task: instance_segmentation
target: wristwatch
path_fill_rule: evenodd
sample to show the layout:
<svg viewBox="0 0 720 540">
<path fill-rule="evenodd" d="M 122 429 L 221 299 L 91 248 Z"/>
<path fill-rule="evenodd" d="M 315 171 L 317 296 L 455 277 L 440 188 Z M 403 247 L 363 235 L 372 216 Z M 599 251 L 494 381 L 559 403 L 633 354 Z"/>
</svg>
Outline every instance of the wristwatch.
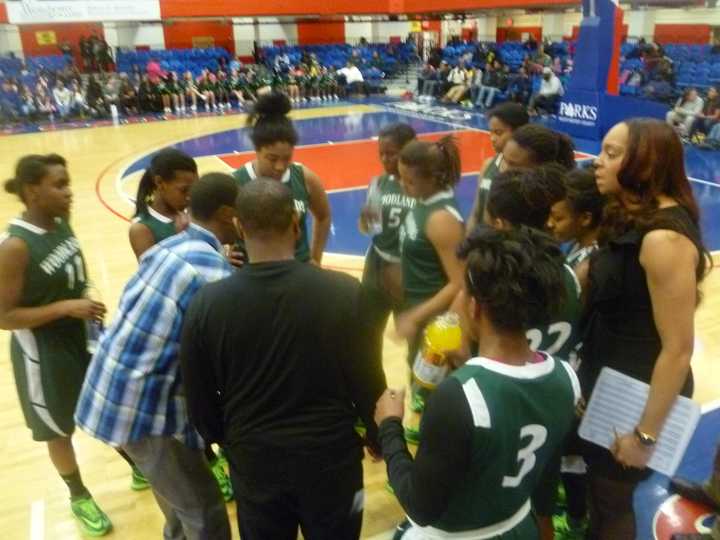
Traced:
<svg viewBox="0 0 720 540">
<path fill-rule="evenodd" d="M 653 447 L 657 442 L 657 438 L 650 435 L 639 430 L 639 428 L 635 426 L 634 430 L 634 434 L 640 443 L 642 445 L 646 447 Z"/>
</svg>

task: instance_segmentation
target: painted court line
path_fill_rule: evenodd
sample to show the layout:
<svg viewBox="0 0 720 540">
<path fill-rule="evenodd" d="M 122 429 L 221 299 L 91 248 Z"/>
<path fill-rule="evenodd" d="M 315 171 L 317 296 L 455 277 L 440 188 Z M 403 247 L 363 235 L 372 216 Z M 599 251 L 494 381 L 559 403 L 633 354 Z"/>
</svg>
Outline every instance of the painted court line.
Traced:
<svg viewBox="0 0 720 540">
<path fill-rule="evenodd" d="M 32 502 L 30 516 L 30 540 L 44 540 L 45 536 L 45 501 L 41 499 Z"/>
</svg>

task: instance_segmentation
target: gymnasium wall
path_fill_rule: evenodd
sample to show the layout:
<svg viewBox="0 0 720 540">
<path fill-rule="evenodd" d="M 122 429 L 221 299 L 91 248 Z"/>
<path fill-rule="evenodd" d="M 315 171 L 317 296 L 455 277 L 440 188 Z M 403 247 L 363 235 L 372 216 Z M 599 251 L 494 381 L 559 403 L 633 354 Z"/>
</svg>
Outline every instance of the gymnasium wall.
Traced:
<svg viewBox="0 0 720 540">
<path fill-rule="evenodd" d="M 166 48 L 192 48 L 196 46 L 212 46 L 223 47 L 235 54 L 235 44 L 233 30 L 233 23 L 229 21 L 192 21 L 184 20 L 182 21 L 167 21 L 163 24 L 164 42 Z"/>
<path fill-rule="evenodd" d="M 60 55 L 59 45 L 66 42 L 71 44 L 77 62 L 81 61 L 78 44 L 79 39 L 83 36 L 88 37 L 93 33 L 103 36 L 103 27 L 102 23 L 64 23 L 56 24 L 21 25 L 19 30 L 23 53 L 28 56 Z"/>
<path fill-rule="evenodd" d="M 302 21 L 297 23 L 298 44 L 302 45 L 344 43 L 346 39 L 345 34 L 345 21 Z"/>
</svg>

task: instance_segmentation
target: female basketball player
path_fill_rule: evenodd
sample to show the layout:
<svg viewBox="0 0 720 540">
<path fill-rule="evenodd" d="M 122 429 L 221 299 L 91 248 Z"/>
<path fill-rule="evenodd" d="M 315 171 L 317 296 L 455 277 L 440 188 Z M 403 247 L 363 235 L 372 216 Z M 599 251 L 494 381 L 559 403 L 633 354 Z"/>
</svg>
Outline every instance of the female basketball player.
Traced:
<svg viewBox="0 0 720 540">
<path fill-rule="evenodd" d="M 137 258 L 157 243 L 183 230 L 189 222 L 188 217 L 185 212 L 189 202 L 189 193 L 192 185 L 198 178 L 196 163 L 190 156 L 176 149 L 164 149 L 154 156 L 149 167 L 141 178 L 136 199 L 136 214 L 129 232 L 131 246 Z M 229 478 L 225 471 L 223 461 L 216 456 L 210 446 L 206 446 L 206 455 L 226 502 L 233 499 L 233 493 Z M 146 488 L 147 484 L 140 470 L 133 466 L 133 489 L 140 490 Z"/>
<path fill-rule="evenodd" d="M 529 117 L 525 107 L 519 104 L 507 102 L 497 106 L 490 110 L 487 114 L 491 142 L 496 154 L 485 161 L 478 182 L 477 192 L 473 207 L 468 220 L 467 228 L 468 232 L 473 230 L 478 223 L 482 223 L 487 196 L 492 182 L 499 172 L 503 159 L 503 149 L 515 130 L 529 123 Z"/>
<path fill-rule="evenodd" d="M 198 179 L 197 165 L 191 157 L 181 151 L 173 149 L 165 149 L 156 154 L 140 180 L 135 203 L 136 211 L 129 233 L 131 246 L 138 259 L 148 249 L 164 239 L 177 233 L 187 225 L 187 217 L 185 213 L 188 203 L 190 186 Z"/>
<path fill-rule="evenodd" d="M 699 297 L 698 286 L 711 262 L 703 245 L 699 227 L 699 210 L 684 168 L 683 145 L 672 127 L 658 120 L 635 119 L 618 124 L 606 134 L 596 163 L 595 175 L 599 191 L 610 198 L 601 227 L 600 249 L 590 257 L 586 310 L 588 323 L 584 333 L 582 371 L 585 397 L 589 397 L 601 369 L 608 366 L 650 385 L 649 394 L 639 421 L 633 431 L 617 436 L 611 451 L 588 443 L 585 455 L 589 470 L 591 538 L 623 540 L 636 538 L 632 496 L 638 483 L 650 474 L 646 467 L 668 414 L 678 395 L 692 396 L 693 384 L 690 362 L 693 350 L 694 316 Z"/>
<path fill-rule="evenodd" d="M 82 481 L 71 439 L 75 426 L 73 418 L 76 403 L 89 361 L 85 320 L 102 320 L 106 310 L 103 304 L 84 298 L 87 282 L 87 271 L 83 254 L 68 222 L 72 197 L 65 159 L 58 155 L 27 155 L 17 162 L 15 177 L 5 183 L 6 191 L 17 195 L 26 208 L 21 217 L 12 220 L 0 246 L 0 328 L 12 331 L 11 356 L 18 394 L 27 426 L 31 429 L 34 440 L 46 442 L 52 463 L 70 490 L 71 508 L 84 532 L 92 536 L 101 536 L 110 531 L 113 525 L 96 503 Z"/>
<path fill-rule="evenodd" d="M 429 403 L 422 422 L 422 438 L 414 460 L 402 439 L 403 393 L 388 388 L 377 402 L 375 416 L 390 483 L 409 519 L 397 529 L 394 540 L 455 538 L 538 539 L 538 528 L 532 516 L 530 500 L 540 483 L 543 471 L 561 447 L 572 423 L 580 386 L 568 365 L 530 348 L 526 335 L 527 329 L 548 324 L 563 292 L 562 254 L 552 239 L 529 229 L 500 231 L 482 227 L 468 237 L 460 251 L 468 267 L 463 273 L 463 332 L 480 342 L 479 354 L 441 383 Z M 528 291 L 533 291 L 533 301 L 528 301 Z"/>
<path fill-rule="evenodd" d="M 402 300 L 402 276 L 400 264 L 399 230 L 408 212 L 415 204 L 415 200 L 404 194 L 399 178 L 398 164 L 400 153 L 405 145 L 414 140 L 416 135 L 412 127 L 406 124 L 399 123 L 387 126 L 380 131 L 378 140 L 379 156 L 385 173 L 374 179 L 369 186 L 367 202 L 361 213 L 359 227 L 363 233 L 368 234 L 374 221 L 380 225 L 372 237 L 372 242 L 365 259 L 362 283 L 371 301 L 373 325 L 376 330 L 377 346 L 382 352 L 383 334 L 391 310 L 399 308 Z"/>
<path fill-rule="evenodd" d="M 286 95 L 275 93 L 260 95 L 246 123 L 251 127 L 251 137 L 257 157 L 232 174 L 241 185 L 260 177 L 270 178 L 285 183 L 292 191 L 299 219 L 300 231 L 295 254 L 297 260 L 320 265 L 331 222 L 331 215 L 327 195 L 321 181 L 316 174 L 302 164 L 291 162 L 294 148 L 298 141 L 298 135 L 288 115 L 292 106 Z M 308 211 L 312 214 L 314 221 L 312 240 L 308 240 L 307 221 Z"/>
<path fill-rule="evenodd" d="M 459 150 L 452 137 L 446 137 L 436 142 L 414 141 L 406 145 L 400 153 L 399 170 L 403 190 L 408 196 L 416 199 L 416 203 L 403 222 L 400 233 L 401 264 L 403 288 L 403 312 L 395 318 L 397 333 L 408 340 L 408 362 L 411 368 L 420 344 L 423 329 L 432 318 L 446 311 L 462 286 L 463 267 L 456 255 L 456 251 L 464 235 L 464 225 L 454 194 L 454 186 L 459 182 L 461 174 Z M 423 395 L 418 392 L 413 396 L 411 406 L 417 413 L 423 409 Z M 408 441 L 417 442 L 417 430 L 407 428 Z"/>
<path fill-rule="evenodd" d="M 516 169 L 499 174 L 490 189 L 485 215 L 485 223 L 496 229 L 506 230 L 527 227 L 540 231 L 545 230 L 553 205 L 566 198 L 566 181 L 564 167 L 553 163 L 531 170 Z M 580 291 L 574 271 L 566 264 L 563 268 L 564 294 L 557 311 L 553 312 L 549 324 L 528 329 L 526 335 L 532 349 L 545 352 L 559 360 L 570 361 L 575 358 L 575 351 L 580 341 L 579 326 L 581 312 Z M 553 459 L 546 468 L 532 502 L 543 540 L 552 540 L 554 535 L 552 517 L 555 505 L 560 472 L 560 459 Z"/>
<path fill-rule="evenodd" d="M 598 248 L 597 239 L 606 199 L 598 190 L 593 169 L 576 169 L 567 174 L 566 189 L 566 198 L 553 205 L 548 222 L 548 229 L 559 242 L 571 242 L 571 247 L 566 256 L 566 264 L 575 270 Z M 585 471 L 585 465 L 580 455 L 582 446 L 576 431 L 569 436 L 563 457 L 562 478 L 565 492 L 566 512 L 564 519 L 554 518 L 555 532 L 560 538 L 583 538 L 588 525 L 587 518 L 587 483 Z M 577 370 L 579 366 L 577 359 L 571 359 L 572 366 Z"/>
<path fill-rule="evenodd" d="M 568 173 L 566 186 L 567 190 L 566 198 L 553 205 L 548 223 L 548 228 L 555 238 L 561 243 L 572 242 L 570 249 L 566 257 L 566 261 L 573 269 L 581 263 L 598 247 L 597 240 L 606 199 L 598 190 L 593 169 L 577 169 Z"/>
<path fill-rule="evenodd" d="M 551 162 L 559 163 L 568 170 L 575 168 L 574 147 L 572 141 L 567 135 L 556 132 L 544 126 L 536 124 L 528 124 L 515 130 L 503 148 L 503 160 L 499 166 L 500 171 L 524 167 L 528 168 Z"/>
</svg>

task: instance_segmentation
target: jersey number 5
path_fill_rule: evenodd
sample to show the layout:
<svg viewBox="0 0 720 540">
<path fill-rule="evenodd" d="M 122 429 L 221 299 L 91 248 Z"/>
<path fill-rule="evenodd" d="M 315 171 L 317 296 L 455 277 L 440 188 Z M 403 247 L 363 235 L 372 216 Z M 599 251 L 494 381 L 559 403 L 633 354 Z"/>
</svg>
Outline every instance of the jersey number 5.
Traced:
<svg viewBox="0 0 720 540">
<path fill-rule="evenodd" d="M 388 221 L 388 228 L 395 228 L 399 227 L 400 223 L 401 214 L 403 209 L 401 208 L 391 208 L 389 212 Z"/>
<path fill-rule="evenodd" d="M 526 475 L 531 472 L 536 463 L 536 451 L 547 441 L 547 430 L 544 426 L 537 424 L 530 424 L 521 428 L 520 433 L 520 441 L 530 436 L 530 440 L 526 446 L 520 449 L 517 455 L 517 460 L 520 464 L 520 469 L 517 475 L 503 477 L 502 486 L 512 488 L 518 487 Z"/>
</svg>

